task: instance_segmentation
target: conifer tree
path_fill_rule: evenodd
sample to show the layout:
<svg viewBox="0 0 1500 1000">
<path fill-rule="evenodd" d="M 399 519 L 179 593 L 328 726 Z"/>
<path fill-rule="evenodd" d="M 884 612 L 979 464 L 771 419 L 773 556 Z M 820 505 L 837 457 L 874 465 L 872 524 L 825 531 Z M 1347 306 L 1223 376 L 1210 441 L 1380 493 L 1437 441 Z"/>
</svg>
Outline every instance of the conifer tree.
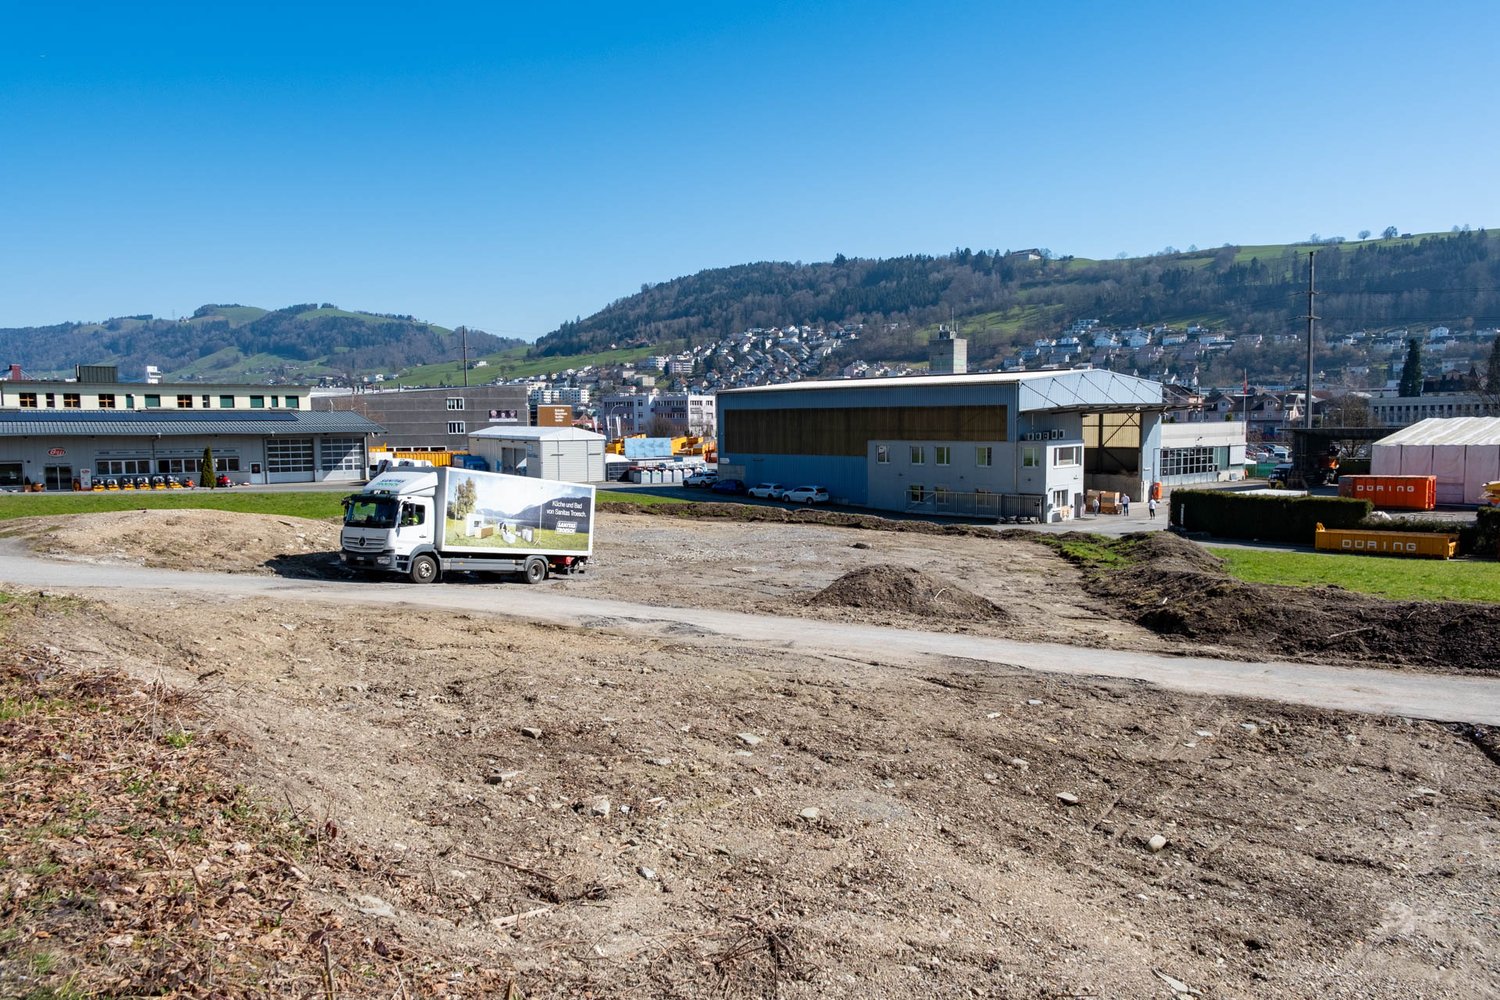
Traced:
<svg viewBox="0 0 1500 1000">
<path fill-rule="evenodd" d="M 1418 397 L 1422 395 L 1423 381 L 1421 355 L 1421 341 L 1412 337 L 1408 342 L 1408 351 L 1399 382 L 1399 395 L 1405 397 Z"/>
</svg>

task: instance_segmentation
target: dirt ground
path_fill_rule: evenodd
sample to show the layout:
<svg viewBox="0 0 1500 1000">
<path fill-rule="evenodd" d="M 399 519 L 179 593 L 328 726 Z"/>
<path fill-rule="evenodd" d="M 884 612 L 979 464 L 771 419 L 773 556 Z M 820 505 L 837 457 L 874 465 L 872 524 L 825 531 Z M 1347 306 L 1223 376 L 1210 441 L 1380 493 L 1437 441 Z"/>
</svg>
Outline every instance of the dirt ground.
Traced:
<svg viewBox="0 0 1500 1000">
<path fill-rule="evenodd" d="M 44 602 L 12 621 L 8 643 L 77 669 L 105 666 L 193 693 L 204 728 L 232 738 L 231 777 L 341 836 L 353 863 L 306 863 L 307 890 L 387 953 L 331 956 L 338 996 L 401 996 L 403 961 L 437 961 L 450 969 L 432 995 L 593 996 L 1404 997 L 1500 995 L 1497 756 L 1487 734 L 1427 723 L 1164 692 L 1141 684 L 1047 676 L 953 660 L 923 671 L 844 657 L 815 658 L 713 636 L 641 637 L 428 611 L 373 615 L 352 608 L 123 591 L 81 602 Z M 543 584 L 586 595 L 864 620 L 1069 641 L 1098 648 L 1185 648 L 1129 619 L 1077 569 L 1034 542 L 784 524 L 741 524 L 604 514 L 597 565 L 587 576 Z M 223 571 L 324 573 L 337 528 L 288 519 L 204 512 L 134 512 L 13 525 L 57 558 L 142 559 L 204 570 L 201 552 L 221 552 Z M 964 595 L 931 584 L 959 577 Z"/>
</svg>

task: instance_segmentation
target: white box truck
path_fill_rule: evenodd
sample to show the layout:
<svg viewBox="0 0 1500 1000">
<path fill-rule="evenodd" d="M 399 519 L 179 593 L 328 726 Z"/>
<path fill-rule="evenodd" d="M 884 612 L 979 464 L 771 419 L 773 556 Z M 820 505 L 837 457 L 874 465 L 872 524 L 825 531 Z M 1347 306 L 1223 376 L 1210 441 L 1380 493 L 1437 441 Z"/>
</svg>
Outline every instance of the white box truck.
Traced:
<svg viewBox="0 0 1500 1000">
<path fill-rule="evenodd" d="M 445 571 L 477 571 L 521 574 L 528 583 L 540 583 L 552 573 L 583 573 L 591 554 L 595 490 L 590 486 L 451 467 L 395 469 L 375 476 L 360 493 L 345 497 L 341 552 L 344 564 L 352 569 L 399 574 L 421 584 L 439 580 Z"/>
</svg>

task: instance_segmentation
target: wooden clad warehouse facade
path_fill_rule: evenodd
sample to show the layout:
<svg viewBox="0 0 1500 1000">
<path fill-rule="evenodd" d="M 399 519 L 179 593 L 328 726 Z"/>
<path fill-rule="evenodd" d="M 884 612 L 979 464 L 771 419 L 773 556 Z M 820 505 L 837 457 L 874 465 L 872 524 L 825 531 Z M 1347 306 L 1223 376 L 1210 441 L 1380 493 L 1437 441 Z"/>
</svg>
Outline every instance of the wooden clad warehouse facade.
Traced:
<svg viewBox="0 0 1500 1000">
<path fill-rule="evenodd" d="M 786 455 L 797 454 L 864 457 L 872 440 L 912 440 L 1003 441 L 1007 433 L 1007 409 L 1003 406 L 895 406 L 891 407 L 857 407 L 846 409 L 805 409 L 727 410 L 721 448 L 731 451 Z"/>
</svg>

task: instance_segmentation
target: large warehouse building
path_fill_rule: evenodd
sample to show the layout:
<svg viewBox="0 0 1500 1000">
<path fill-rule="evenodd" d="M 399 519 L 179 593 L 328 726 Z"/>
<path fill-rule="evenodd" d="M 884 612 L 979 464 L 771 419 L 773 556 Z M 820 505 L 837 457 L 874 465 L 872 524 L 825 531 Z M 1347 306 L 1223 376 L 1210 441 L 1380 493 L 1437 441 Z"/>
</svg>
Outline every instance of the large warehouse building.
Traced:
<svg viewBox="0 0 1500 1000">
<path fill-rule="evenodd" d="M 721 478 L 825 485 L 837 501 L 887 510 L 990 516 L 1016 515 L 1063 521 L 1080 511 L 1087 490 L 1120 491 L 1139 499 L 1178 458 L 1161 445 L 1162 388 L 1159 383 L 1102 370 L 1067 371 L 809 382 L 724 391 L 718 397 Z"/>
<path fill-rule="evenodd" d="M 48 490 L 66 490 L 121 476 L 176 476 L 199 480 L 204 449 L 212 449 L 216 471 L 228 475 L 234 483 L 266 484 L 361 480 L 368 464 L 365 440 L 383 428 L 355 413 L 314 413 L 307 406 L 309 391 L 306 386 L 180 383 L 174 384 L 119 382 L 114 366 L 79 366 L 76 380 L 50 381 L 14 377 L 0 381 L 0 489 L 39 485 Z"/>
</svg>

